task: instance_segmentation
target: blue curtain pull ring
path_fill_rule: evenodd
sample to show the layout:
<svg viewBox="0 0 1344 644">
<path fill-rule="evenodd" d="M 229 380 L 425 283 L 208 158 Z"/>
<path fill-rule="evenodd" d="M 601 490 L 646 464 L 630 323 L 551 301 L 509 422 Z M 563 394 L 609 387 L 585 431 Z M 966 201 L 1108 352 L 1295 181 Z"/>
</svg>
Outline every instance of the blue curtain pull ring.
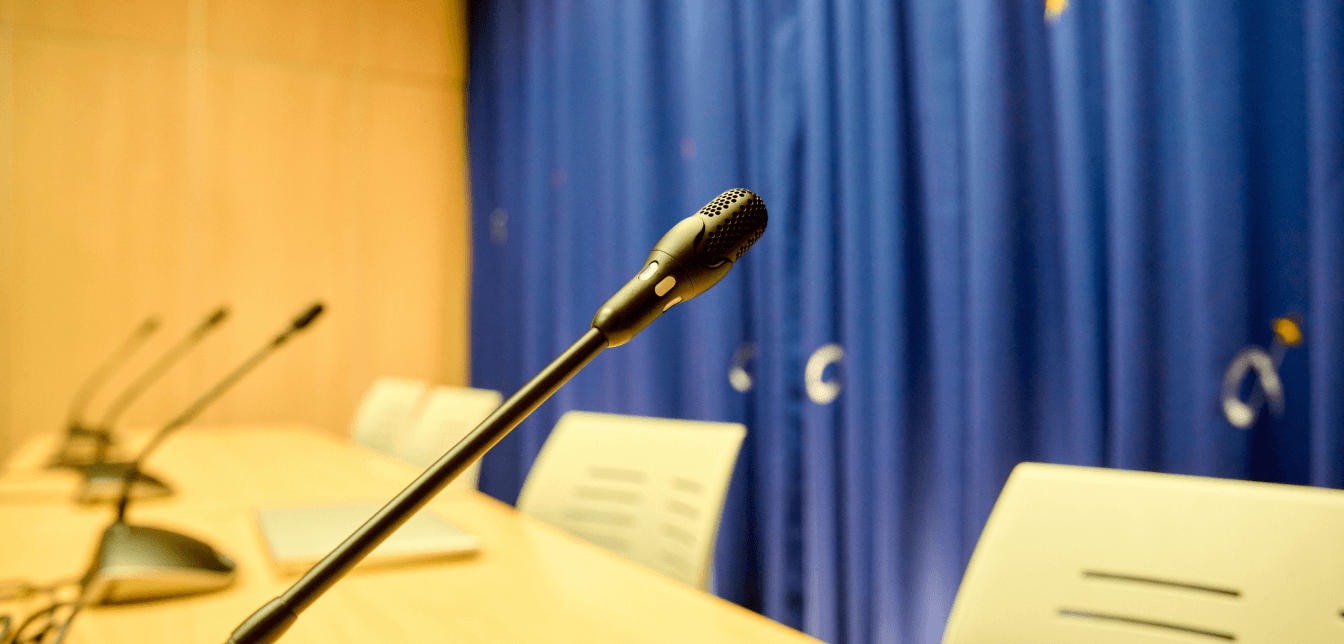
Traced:
<svg viewBox="0 0 1344 644">
<path fill-rule="evenodd" d="M 1282 415 L 1284 408 L 1284 400 L 1282 383 L 1277 373 L 1277 361 L 1258 346 L 1250 346 L 1239 353 L 1230 364 L 1225 376 L 1222 389 L 1222 406 L 1224 414 L 1230 424 L 1241 429 L 1247 429 L 1255 423 L 1262 407 L 1268 402 L 1270 412 L 1276 416 Z M 1257 374 L 1257 383 L 1247 401 L 1242 401 L 1238 394 L 1242 381 L 1251 369 Z"/>
<path fill-rule="evenodd" d="M 844 349 L 838 343 L 829 343 L 818 348 L 807 361 L 804 372 L 805 390 L 809 398 L 818 405 L 827 405 L 834 401 L 839 395 L 841 391 L 841 383 L 838 377 L 828 381 L 824 380 L 824 373 L 826 368 L 831 365 L 840 363 L 844 356 Z"/>
<path fill-rule="evenodd" d="M 728 379 L 731 387 L 741 393 L 748 393 L 754 386 L 754 380 L 751 374 L 747 369 L 748 363 L 755 358 L 756 350 L 754 343 L 746 343 L 737 349 L 734 354 L 728 374 Z"/>
</svg>

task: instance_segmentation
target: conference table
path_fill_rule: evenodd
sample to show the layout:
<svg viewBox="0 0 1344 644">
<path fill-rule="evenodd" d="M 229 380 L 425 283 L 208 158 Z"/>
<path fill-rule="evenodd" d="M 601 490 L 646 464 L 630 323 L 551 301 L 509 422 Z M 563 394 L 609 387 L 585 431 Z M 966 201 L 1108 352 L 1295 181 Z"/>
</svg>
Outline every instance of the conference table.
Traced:
<svg viewBox="0 0 1344 644">
<path fill-rule="evenodd" d="M 481 549 L 474 555 L 401 565 L 357 568 L 306 611 L 280 641 L 285 643 L 394 642 L 717 642 L 778 643 L 818 641 L 760 615 L 642 567 L 523 514 L 481 493 L 453 484 L 425 508 L 480 539 Z M 83 609 L 74 622 L 66 642 L 178 642 L 221 643 L 241 620 L 292 584 L 299 576 L 280 572 L 269 559 L 254 517 L 258 507 L 385 502 L 419 474 L 419 469 L 314 427 L 278 425 L 187 427 L 162 446 L 144 468 L 175 486 L 174 496 L 133 502 L 127 516 L 131 523 L 167 528 L 204 540 L 234 559 L 238 566 L 237 581 L 226 590 L 181 598 Z M 100 535 L 115 513 L 113 507 L 73 503 L 80 479 L 71 472 L 41 468 L 57 439 L 53 435 L 28 442 L 13 455 L 0 477 L 0 582 L 19 579 L 46 583 L 83 574 Z M 0 602 L 0 612 L 21 616 L 41 602 Z"/>
</svg>

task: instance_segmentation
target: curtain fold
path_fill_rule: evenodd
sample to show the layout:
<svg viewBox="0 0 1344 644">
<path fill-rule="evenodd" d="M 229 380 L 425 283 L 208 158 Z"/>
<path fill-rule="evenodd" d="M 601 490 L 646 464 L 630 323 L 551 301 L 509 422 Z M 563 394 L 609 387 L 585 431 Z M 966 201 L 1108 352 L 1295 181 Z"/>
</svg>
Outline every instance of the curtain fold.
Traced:
<svg viewBox="0 0 1344 644">
<path fill-rule="evenodd" d="M 742 422 L 749 428 L 724 512 L 715 566 L 716 593 L 831 642 L 938 643 L 960 579 L 988 513 L 1013 465 L 1031 460 L 1344 487 L 1344 10 L 1331 0 L 1166 3 L 1076 0 L 1056 22 L 1045 21 L 1041 2 L 760 0 L 659 2 L 497 0 L 472 4 L 468 106 L 473 198 L 472 385 L 512 392 L 585 331 L 596 308 L 639 269 L 652 244 L 673 224 L 730 187 L 755 190 L 770 209 L 768 232 L 717 287 L 666 314 L 632 342 L 604 353 L 485 457 L 481 489 L 512 502 L 555 419 L 569 409 Z M 1241 431 L 1224 419 L 1219 398 L 1225 370 L 1241 349 L 1272 342 L 1274 318 L 1299 315 L 1307 339 L 1281 362 L 1287 408 Z"/>
<path fill-rule="evenodd" d="M 1313 309 L 1309 338 L 1311 345 L 1308 373 L 1313 404 L 1309 407 L 1310 437 L 1308 444 L 1310 484 L 1340 488 L 1344 478 L 1344 404 L 1344 322 L 1344 204 L 1344 81 L 1344 6 L 1329 0 L 1309 0 L 1305 7 L 1307 112 L 1308 123 L 1307 154 L 1308 213 L 1310 218 L 1309 268 L 1309 300 Z M 1299 376 L 1295 382 L 1300 386 L 1306 378 Z"/>
</svg>

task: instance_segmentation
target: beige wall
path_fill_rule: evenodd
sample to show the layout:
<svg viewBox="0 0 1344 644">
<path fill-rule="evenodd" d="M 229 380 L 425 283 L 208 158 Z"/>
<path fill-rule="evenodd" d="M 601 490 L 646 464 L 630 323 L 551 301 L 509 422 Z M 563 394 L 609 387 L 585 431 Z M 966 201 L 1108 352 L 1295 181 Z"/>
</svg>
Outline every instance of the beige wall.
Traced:
<svg viewBox="0 0 1344 644">
<path fill-rule="evenodd" d="M 204 422 L 302 420 L 344 432 L 355 403 L 373 376 L 388 373 L 463 385 L 467 371 L 467 298 L 469 259 L 464 119 L 465 25 L 461 0 L 116 0 L 0 0 L 0 456 L 33 433 L 60 430 L 69 399 L 82 380 L 148 313 L 160 314 L 165 326 L 108 389 L 113 393 L 217 304 L 230 304 L 233 317 L 127 414 L 123 427 L 164 422 L 316 299 L 326 302 L 329 312 L 202 416 Z M 110 398 L 106 393 L 94 401 L 95 412 Z"/>
</svg>

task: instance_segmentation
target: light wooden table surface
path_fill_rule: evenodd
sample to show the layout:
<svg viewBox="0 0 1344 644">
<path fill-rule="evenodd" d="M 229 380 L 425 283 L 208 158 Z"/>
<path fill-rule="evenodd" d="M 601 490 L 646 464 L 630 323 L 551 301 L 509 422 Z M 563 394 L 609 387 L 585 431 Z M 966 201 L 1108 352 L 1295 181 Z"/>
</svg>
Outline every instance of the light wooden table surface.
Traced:
<svg viewBox="0 0 1344 644">
<path fill-rule="evenodd" d="M 475 491 L 449 488 L 426 508 L 481 538 L 481 551 L 471 557 L 387 568 L 356 569 L 305 612 L 281 642 L 393 642 L 817 642 L 812 638 L 740 607 L 646 569 L 568 535 Z M 222 643 L 241 620 L 298 579 L 278 573 L 269 560 L 252 516 L 257 506 L 386 501 L 419 474 L 419 469 L 313 429 L 295 426 L 185 428 L 148 461 L 145 469 L 170 481 L 178 491 L 173 497 L 134 503 L 127 516 L 132 523 L 164 527 L 202 539 L 236 560 L 238 581 L 223 592 L 133 605 L 87 608 L 77 619 L 67 642 L 175 642 Z M 0 476 L 0 581 L 19 578 L 42 582 L 80 575 L 90 561 L 96 540 L 115 513 L 111 507 L 78 506 L 71 502 L 79 480 L 71 473 L 39 469 L 52 444 L 51 439 L 32 442 L 12 458 Z M 0 613 L 23 611 L 27 606 L 0 604 Z"/>
</svg>

